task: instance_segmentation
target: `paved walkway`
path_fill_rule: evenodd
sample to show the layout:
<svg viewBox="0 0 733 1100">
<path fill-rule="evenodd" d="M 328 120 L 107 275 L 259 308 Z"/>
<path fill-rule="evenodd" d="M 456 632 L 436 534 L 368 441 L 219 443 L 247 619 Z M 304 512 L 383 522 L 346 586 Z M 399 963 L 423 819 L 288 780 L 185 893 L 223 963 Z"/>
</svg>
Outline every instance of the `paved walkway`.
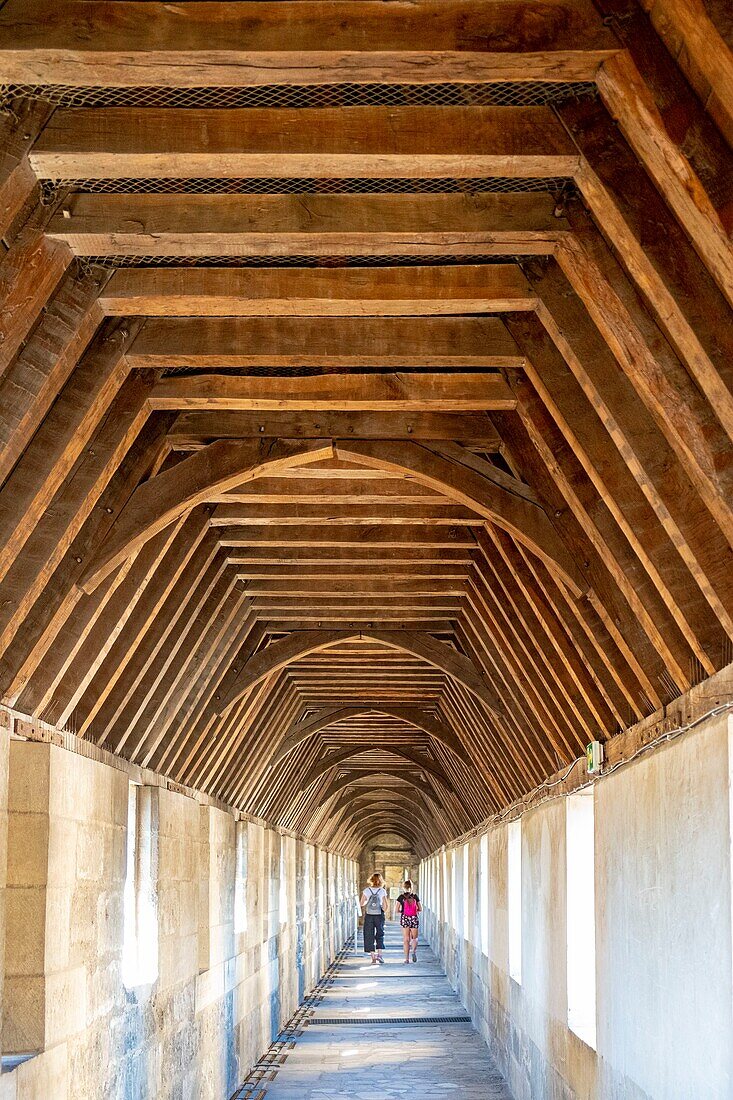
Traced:
<svg viewBox="0 0 733 1100">
<path fill-rule="evenodd" d="M 404 966 L 400 928 L 394 923 L 387 924 L 385 964 L 375 968 L 361 951 L 347 955 L 307 1024 L 264 1094 L 265 1100 L 371 1100 L 430 1098 L 465 1100 L 511 1100 L 511 1096 L 484 1043 L 472 1025 L 431 950 L 421 943 L 418 963 Z"/>
</svg>

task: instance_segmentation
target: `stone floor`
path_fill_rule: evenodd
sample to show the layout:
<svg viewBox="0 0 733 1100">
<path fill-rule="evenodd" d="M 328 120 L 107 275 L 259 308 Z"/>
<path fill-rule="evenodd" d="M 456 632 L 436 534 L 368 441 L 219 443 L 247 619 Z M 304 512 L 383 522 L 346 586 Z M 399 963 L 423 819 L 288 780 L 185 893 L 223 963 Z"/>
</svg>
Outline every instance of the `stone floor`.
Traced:
<svg viewBox="0 0 733 1100">
<path fill-rule="evenodd" d="M 511 1096 L 484 1043 L 473 1028 L 430 948 L 421 944 L 418 963 L 404 966 L 400 930 L 396 924 L 387 924 L 385 966 L 372 967 L 369 958 L 360 952 L 347 955 L 310 1022 L 265 1092 L 265 1100 L 371 1100 L 453 1097 L 457 1100 L 511 1100 Z M 318 1022 L 336 1019 L 354 1022 L 334 1024 Z M 387 1023 L 368 1023 L 369 1019 L 386 1019 Z M 407 1018 L 421 1022 L 402 1023 Z M 438 1016 L 442 1022 L 429 1022 Z"/>
</svg>

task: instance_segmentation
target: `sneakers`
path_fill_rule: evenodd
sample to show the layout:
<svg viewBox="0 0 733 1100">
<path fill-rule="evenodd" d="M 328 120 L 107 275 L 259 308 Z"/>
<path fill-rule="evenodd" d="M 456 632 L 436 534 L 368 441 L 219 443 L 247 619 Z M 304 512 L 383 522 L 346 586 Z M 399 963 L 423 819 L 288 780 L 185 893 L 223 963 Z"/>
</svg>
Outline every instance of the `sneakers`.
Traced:
<svg viewBox="0 0 733 1100">
<path fill-rule="evenodd" d="M 377 964 L 380 965 L 384 965 L 385 960 L 380 956 L 378 956 L 376 960 Z"/>
<path fill-rule="evenodd" d="M 413 963 L 417 963 L 418 962 L 417 951 L 413 951 L 412 955 L 412 959 Z"/>
</svg>

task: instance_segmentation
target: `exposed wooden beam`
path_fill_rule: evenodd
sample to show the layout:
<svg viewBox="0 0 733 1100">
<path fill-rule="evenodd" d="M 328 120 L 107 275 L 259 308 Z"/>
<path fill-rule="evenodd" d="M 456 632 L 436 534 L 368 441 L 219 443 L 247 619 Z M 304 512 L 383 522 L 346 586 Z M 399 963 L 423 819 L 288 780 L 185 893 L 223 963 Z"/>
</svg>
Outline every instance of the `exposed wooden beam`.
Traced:
<svg viewBox="0 0 733 1100">
<path fill-rule="evenodd" d="M 70 546 L 59 540 L 58 531 L 52 532 L 52 555 L 41 560 L 52 563 L 53 585 L 47 583 L 51 573 L 38 575 L 38 566 L 31 556 L 29 575 L 24 584 L 40 585 L 24 613 L 22 625 L 0 659 L 0 691 L 12 703 L 41 665 L 53 641 L 64 628 L 70 615 L 82 596 L 78 581 L 88 559 L 110 529 L 116 517 L 141 481 L 156 473 L 165 443 L 165 420 L 145 424 L 134 439 L 124 440 L 125 434 L 134 427 L 135 395 L 139 396 L 138 409 L 145 407 L 145 383 L 143 378 L 127 379 L 124 388 L 128 393 L 118 396 L 118 415 L 106 421 L 102 433 L 100 454 L 90 455 L 89 459 L 101 460 L 100 470 L 110 463 L 110 455 L 118 446 L 124 454 L 115 474 L 98 499 L 86 479 L 81 489 L 85 507 L 79 514 L 77 497 L 75 521 L 83 524 Z M 10 605 L 14 613 L 20 612 L 19 584 L 14 580 L 14 598 Z M 52 562 L 59 550 L 62 556 L 59 565 Z M 87 506 L 92 510 L 83 523 Z"/>
<path fill-rule="evenodd" d="M 366 580 L 375 576 L 375 570 L 369 567 L 371 563 L 350 563 L 324 562 L 318 566 L 293 562 L 287 566 L 277 565 L 238 565 L 229 558 L 240 579 L 264 581 L 285 580 L 291 577 L 296 585 L 300 580 L 309 578 L 341 580 L 353 578 Z M 417 580 L 431 578 L 453 580 L 467 579 L 473 562 L 465 563 L 448 564 L 416 563 L 399 563 L 379 562 L 378 576 L 388 581 L 392 580 L 409 579 Z"/>
<path fill-rule="evenodd" d="M 728 234 L 713 203 L 689 159 L 670 134 L 654 97 L 628 53 L 622 52 L 603 65 L 598 73 L 598 86 L 607 108 L 619 124 L 627 139 L 682 224 L 728 301 L 733 305 L 733 252 Z"/>
<path fill-rule="evenodd" d="M 262 478 L 253 483 L 232 489 L 216 498 L 221 505 L 243 504 L 247 505 L 266 504 L 370 505 L 375 504 L 421 505 L 446 503 L 445 496 L 399 478 L 386 476 L 382 479 L 365 480 L 358 477 L 359 470 L 355 469 L 355 477 L 351 480 L 339 478 L 308 478 L 307 470 L 303 471 L 302 478 Z"/>
<path fill-rule="evenodd" d="M 37 181 L 28 161 L 27 154 L 51 112 L 50 105 L 28 98 L 17 98 L 10 103 L 0 118 L 0 237 L 6 238 L 12 233 L 15 222 L 22 221 L 22 215 L 37 186 Z"/>
<path fill-rule="evenodd" d="M 654 312 L 656 319 L 699 387 L 708 396 L 717 416 L 733 439 L 733 328 L 728 322 L 728 304 L 683 229 L 599 101 L 584 99 L 562 104 L 557 110 L 583 154 L 583 163 L 576 181 L 595 221 Z M 577 208 L 572 202 L 569 206 L 571 223 L 577 224 Z"/>
<path fill-rule="evenodd" d="M 69 272 L 48 305 L 40 321 L 23 348 L 0 381 L 0 485 L 4 481 L 27 446 L 65 384 L 99 325 L 103 316 L 97 302 L 98 286 L 94 275 L 82 275 Z"/>
<path fill-rule="evenodd" d="M 246 318 L 220 319 L 149 319 L 126 357 L 131 367 L 161 369 L 172 367 L 208 368 L 266 366 L 289 366 L 392 367 L 397 370 L 407 367 L 493 368 L 522 365 L 522 360 L 501 321 L 495 318 L 347 318 Z M 224 401 L 215 402 L 213 395 L 253 386 L 253 379 L 223 378 L 170 380 L 164 384 L 171 391 L 182 382 L 211 390 L 210 404 L 197 407 L 222 407 Z M 329 380 L 262 379 L 257 381 L 262 387 L 292 384 L 322 386 Z M 228 404 L 229 408 L 257 408 L 250 404 Z M 312 408 L 310 396 L 298 408 Z M 492 407 L 462 405 L 463 410 Z M 280 403 L 269 408 L 288 408 Z M 492 384 L 500 386 L 499 377 Z"/>
<path fill-rule="evenodd" d="M 445 567 L 450 570 L 471 564 L 471 554 L 475 547 L 474 537 L 469 533 L 470 543 L 458 542 L 454 549 L 450 549 L 444 544 L 439 547 L 428 547 L 410 541 L 400 547 L 401 553 L 393 552 L 388 548 L 383 550 L 370 546 L 353 548 L 336 544 L 330 546 L 270 545 L 254 545 L 228 551 L 228 560 L 236 567 L 243 567 L 243 571 L 285 567 L 297 572 L 303 568 L 322 569 L 356 569 L 376 566 L 389 572 L 391 568 L 408 569 L 413 565 L 418 568 Z M 465 534 L 465 529 L 457 528 L 455 534 Z"/>
<path fill-rule="evenodd" d="M 416 4 L 364 2 L 355 7 L 349 2 L 190 3 L 183 22 L 164 2 L 148 3 L 68 0 L 61 8 L 47 0 L 9 0 L 0 19 L 0 78 L 5 82 L 86 85 L 239 86 L 266 84 L 305 84 L 517 80 L 592 80 L 599 62 L 619 47 L 586 0 L 567 0 L 549 9 L 538 0 L 508 3 L 497 0 L 420 0 Z"/>
<path fill-rule="evenodd" d="M 38 219 L 31 219 L 0 260 L 0 379 L 6 371 L 40 316 L 43 309 L 61 281 L 73 258 L 71 250 L 62 242 L 46 237 L 41 226 L 33 223 Z"/>
<path fill-rule="evenodd" d="M 100 306 L 107 315 L 176 316 L 422 316 L 491 313 L 535 308 L 536 298 L 517 264 L 493 264 L 440 267 L 315 269 L 311 268 L 256 269 L 216 268 L 173 269 L 169 268 L 120 269 L 114 272 L 100 296 Z"/>
<path fill-rule="evenodd" d="M 249 582 L 246 586 L 247 594 L 253 597 L 276 597 L 295 598 L 302 597 L 315 602 L 320 599 L 344 598 L 346 607 L 350 606 L 349 601 L 366 596 L 378 596 L 382 593 L 396 599 L 407 596 L 453 595 L 460 596 L 465 594 L 465 579 L 430 578 L 394 578 L 387 582 L 380 576 L 373 576 L 363 578 L 353 577 L 336 579 L 298 578 L 266 579 Z"/>
<path fill-rule="evenodd" d="M 212 516 L 212 524 L 221 527 L 233 526 L 293 525 L 312 525 L 320 522 L 346 526 L 363 524 L 406 525 L 420 523 L 426 526 L 483 526 L 483 518 L 469 508 L 447 502 L 422 505 L 418 502 L 403 505 L 386 501 L 374 504 L 343 504 L 333 505 L 313 503 L 299 504 L 218 504 Z"/>
<path fill-rule="evenodd" d="M 702 0 L 642 0 L 642 6 L 649 12 L 652 23 L 703 102 L 707 111 L 724 133 L 729 143 L 733 148 L 733 53 L 711 18 Z"/>
<path fill-rule="evenodd" d="M 301 780 L 299 786 L 299 790 L 305 790 L 335 766 L 342 767 L 355 758 L 370 750 L 350 747 L 347 749 L 337 750 L 316 762 Z M 430 760 L 421 757 L 402 746 L 383 747 L 384 752 L 406 760 L 415 765 L 421 770 L 435 777 L 442 786 L 455 793 L 455 789 L 443 770 Z M 357 759 L 355 766 L 360 766 Z"/>
<path fill-rule="evenodd" d="M 210 194 L 75 194 L 68 197 L 47 228 L 47 234 L 80 255 L 224 256 L 434 256 L 436 252 L 446 256 L 549 254 L 567 226 L 552 196 L 546 193 L 470 194 Z"/>
<path fill-rule="evenodd" d="M 137 329 L 118 321 L 110 321 L 102 331 L 67 384 L 0 494 L 0 580 L 4 576 L 111 405 L 127 373 L 124 353 Z"/>
<path fill-rule="evenodd" d="M 39 178 L 66 179 L 122 177 L 129 178 L 231 177 L 388 178 L 394 176 L 420 178 L 495 176 L 523 178 L 573 176 L 579 165 L 578 153 L 551 109 L 544 107 L 361 107 L 341 108 L 234 108 L 149 108 L 57 109 L 34 144 L 28 159 Z"/>
<path fill-rule="evenodd" d="M 39 510 L 37 522 L 18 534 L 19 552 L 11 551 L 14 539 L 7 545 L 7 567 L 0 585 L 0 653 L 7 646 L 14 634 L 24 633 L 25 621 L 37 600 L 58 585 L 61 600 L 71 594 L 65 584 L 66 572 L 62 566 L 64 558 L 81 534 L 86 523 L 147 420 L 146 397 L 151 381 L 137 375 L 124 381 L 114 403 L 114 415 L 104 416 L 97 430 L 86 433 L 83 425 L 77 428 L 81 452 L 72 466 L 69 475 L 56 490 L 51 506 Z M 59 446 L 64 446 L 64 434 L 58 421 L 49 423 L 49 435 L 41 435 L 40 457 L 53 456 L 54 432 Z M 74 419 L 66 405 L 60 405 L 60 412 L 69 426 L 73 427 Z M 29 467 L 32 459 L 43 470 L 39 457 L 32 447 L 26 452 Z M 24 472 L 28 467 L 20 463 L 5 486 L 10 491 L 16 473 Z M 103 359 L 97 356 L 96 361 L 101 377 L 104 372 Z M 31 515 L 34 510 L 35 502 L 28 510 Z M 83 558 L 76 552 L 77 563 Z"/>
<path fill-rule="evenodd" d="M 406 413 L 383 411 L 378 413 L 288 412 L 257 413 L 218 410 L 211 412 L 201 411 L 180 413 L 168 435 L 171 448 L 178 450 L 197 449 L 217 438 L 343 438 L 351 436 L 358 438 L 437 440 L 460 440 L 464 446 L 476 446 L 487 452 L 499 452 L 501 442 L 498 433 L 487 414 L 434 412 Z"/>
<path fill-rule="evenodd" d="M 475 549 L 475 539 L 470 529 L 459 526 L 451 528 L 426 528 L 418 524 L 398 530 L 383 527 L 367 528 L 330 527 L 326 525 L 318 525 L 295 527 L 271 525 L 260 528 L 227 528 L 218 533 L 221 546 L 240 547 L 267 547 L 268 561 L 278 554 L 273 548 L 284 549 L 289 553 L 293 550 L 303 549 L 306 554 L 318 553 L 320 548 L 327 548 L 329 555 L 347 551 L 350 559 L 354 550 L 368 555 L 376 551 L 383 555 L 393 550 L 398 552 L 395 556 L 398 560 L 413 553 L 429 549 L 453 551 L 464 549 Z"/>
<path fill-rule="evenodd" d="M 289 412 L 465 412 L 513 409 L 515 404 L 511 391 L 499 373 L 409 373 L 403 372 L 377 374 L 333 373 L 301 377 L 256 376 L 243 377 L 214 374 L 168 378 L 160 381 L 151 397 L 151 407 L 158 410 Z M 359 329 L 350 330 L 336 326 L 332 335 L 344 344 L 345 354 L 336 358 L 342 366 L 349 345 L 350 357 L 372 364 L 377 356 L 363 346 L 360 356 L 353 355 L 352 339 L 359 341 Z M 502 359 L 507 365 L 524 366 L 521 354 L 492 356 L 487 349 L 480 357 L 482 367 Z M 157 355 L 133 349 L 126 361 L 137 366 L 160 361 Z M 503 341 L 503 325 L 500 332 L 485 331 L 486 338 L 499 337 L 502 351 L 508 353 L 514 346 L 512 340 Z M 394 343 L 390 350 L 404 363 L 409 351 L 398 353 L 400 332 L 389 334 Z M 444 336 L 449 358 L 463 360 L 469 357 L 451 354 L 451 329 L 435 337 Z M 257 357 L 250 346 L 247 358 L 273 361 L 274 351 L 268 355 L 264 345 Z M 301 361 L 318 359 L 321 364 L 327 357 L 314 354 L 311 344 L 311 355 L 291 356 Z M 425 351 L 422 357 L 431 359 L 433 367 L 441 357 L 433 345 L 432 353 Z M 414 339 L 428 346 L 431 333 L 412 333 Z M 232 333 L 230 351 L 241 359 L 241 353 L 233 351 L 240 337 Z M 481 338 L 481 330 L 474 330 L 477 345 Z M 170 350 L 163 356 L 177 358 Z M 164 347 L 164 335 L 160 336 L 160 345 Z M 361 331 L 365 339 L 370 333 Z"/>
</svg>

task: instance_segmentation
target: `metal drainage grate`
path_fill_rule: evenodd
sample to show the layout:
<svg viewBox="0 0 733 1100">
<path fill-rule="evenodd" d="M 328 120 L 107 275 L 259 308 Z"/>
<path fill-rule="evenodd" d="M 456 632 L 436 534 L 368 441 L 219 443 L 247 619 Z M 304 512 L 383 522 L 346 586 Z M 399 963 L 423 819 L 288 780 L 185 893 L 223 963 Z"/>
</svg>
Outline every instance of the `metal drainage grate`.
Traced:
<svg viewBox="0 0 733 1100">
<path fill-rule="evenodd" d="M 245 109 L 320 109 L 368 106 L 491 106 L 508 107 L 547 106 L 573 98 L 597 95 L 596 82 L 502 81 L 473 84 L 459 83 L 403 84 L 268 85 L 244 87 L 205 86 L 195 87 L 80 87 L 65 85 L 0 85 L 0 109 L 13 110 L 13 100 L 22 98 L 39 100 L 62 108 L 106 108 Z"/>
<path fill-rule="evenodd" d="M 339 1025 L 360 1026 L 365 1024 L 378 1025 L 395 1025 L 436 1024 L 471 1023 L 471 1017 L 467 1016 L 404 1017 L 395 1018 L 387 1017 L 330 1018 L 324 1017 L 313 1017 L 308 1020 L 308 1026 L 321 1025 Z"/>
</svg>

